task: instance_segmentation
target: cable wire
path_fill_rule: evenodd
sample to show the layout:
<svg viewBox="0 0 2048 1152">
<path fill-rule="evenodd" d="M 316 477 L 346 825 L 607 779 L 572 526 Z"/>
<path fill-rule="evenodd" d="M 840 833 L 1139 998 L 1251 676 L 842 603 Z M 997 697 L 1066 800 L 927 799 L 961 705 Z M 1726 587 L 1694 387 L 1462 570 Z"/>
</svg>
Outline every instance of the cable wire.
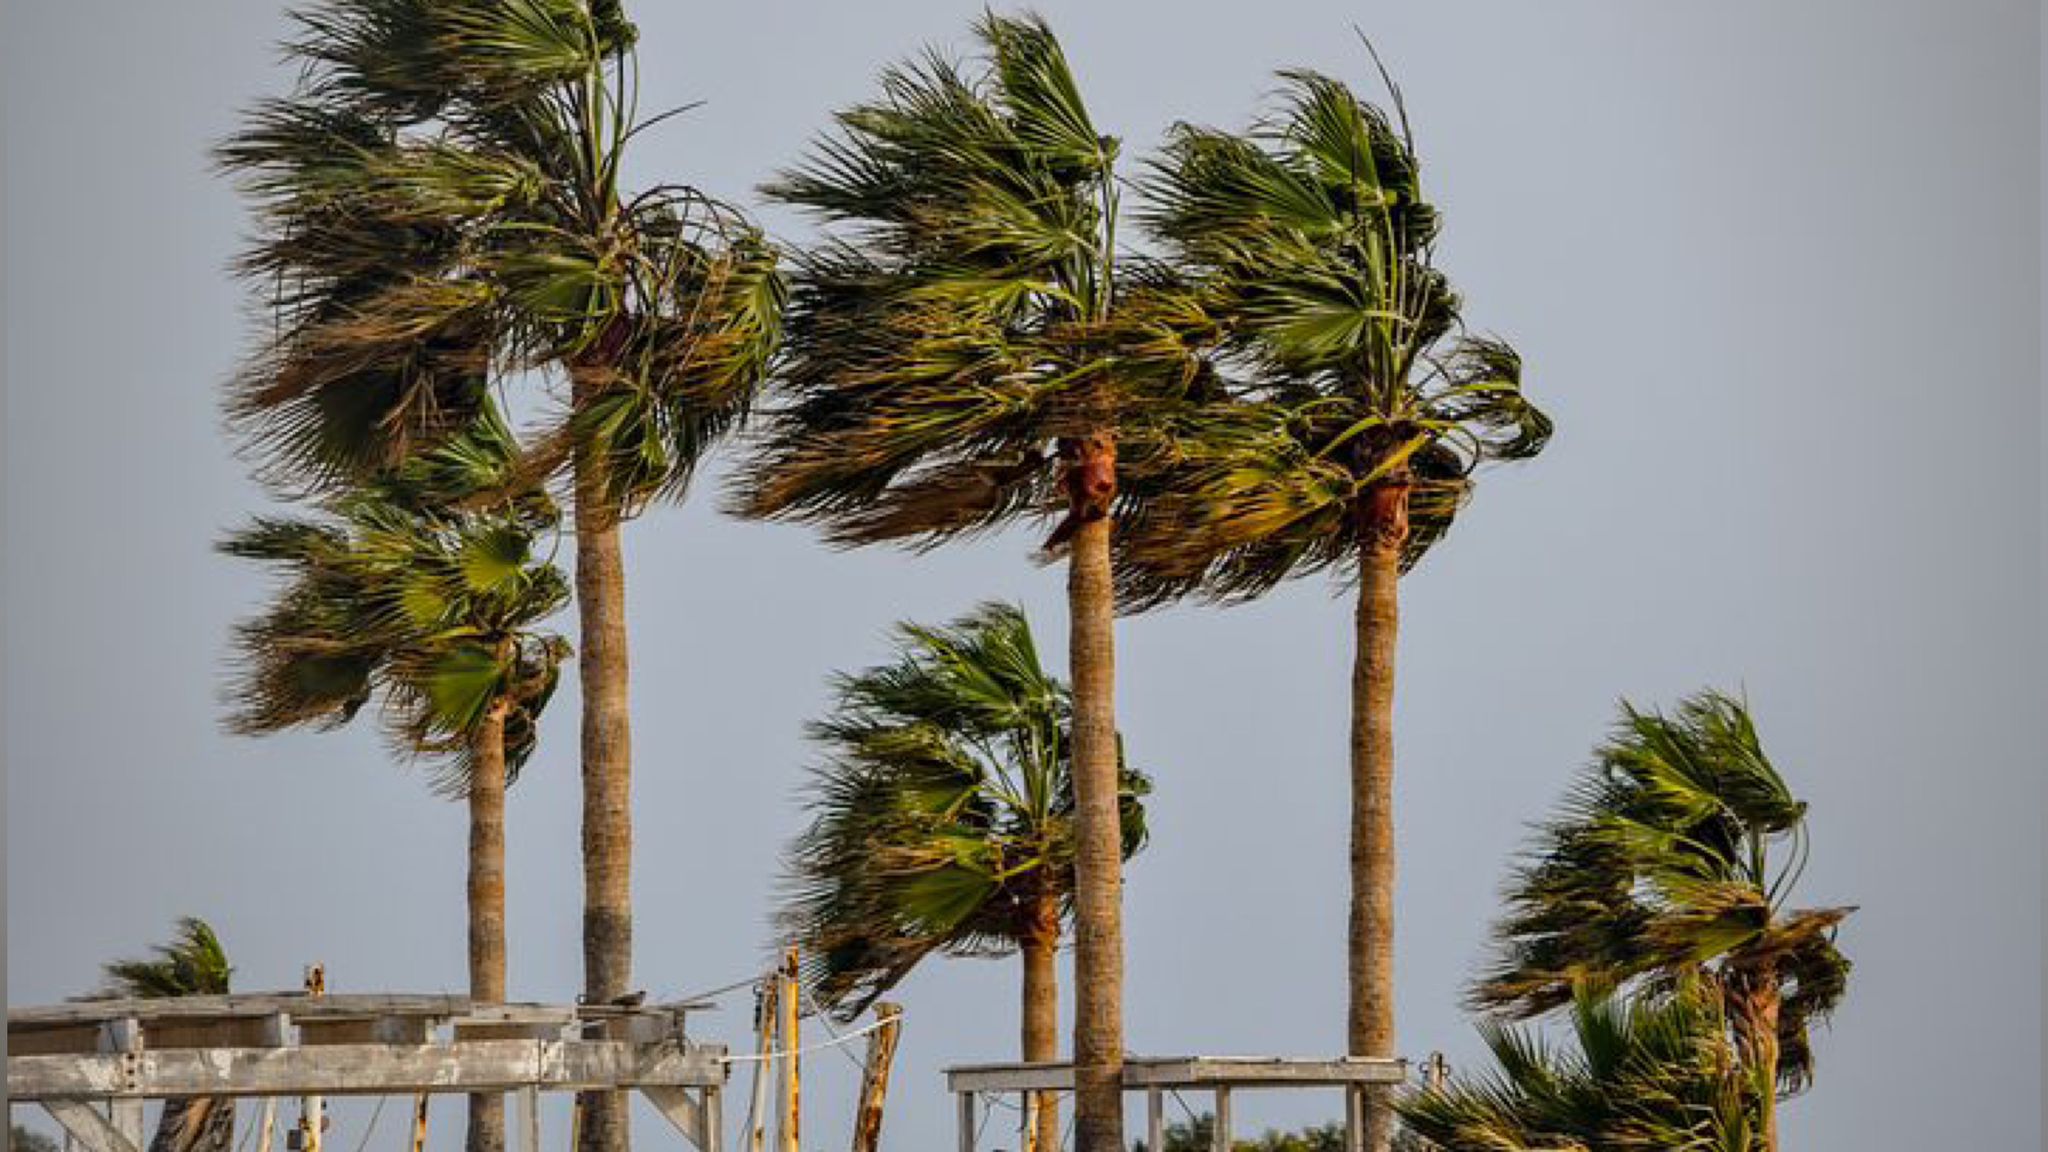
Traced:
<svg viewBox="0 0 2048 1152">
<path fill-rule="evenodd" d="M 357 1146 L 356 1152 L 364 1152 L 375 1129 L 389 1096 L 379 1095 L 371 1117 L 361 1140 Z"/>
<path fill-rule="evenodd" d="M 836 1042 L 841 1036 L 833 1027 L 828 1015 L 817 1002 L 810 989 L 799 984 L 798 989 L 803 1001 L 808 1004 L 813 1014 L 821 1026 Z M 865 1064 L 848 1049 L 840 1047 L 841 1051 L 852 1065 L 865 1071 Z"/>
<path fill-rule="evenodd" d="M 721 1058 L 722 1063 L 731 1064 L 766 1061 L 781 1055 L 803 1055 L 839 1046 L 875 1031 L 886 1025 L 890 1021 L 878 1019 L 851 1031 L 836 1035 L 825 1041 L 788 1051 L 773 1049 L 766 1053 L 738 1055 L 728 1055 Z"/>
</svg>

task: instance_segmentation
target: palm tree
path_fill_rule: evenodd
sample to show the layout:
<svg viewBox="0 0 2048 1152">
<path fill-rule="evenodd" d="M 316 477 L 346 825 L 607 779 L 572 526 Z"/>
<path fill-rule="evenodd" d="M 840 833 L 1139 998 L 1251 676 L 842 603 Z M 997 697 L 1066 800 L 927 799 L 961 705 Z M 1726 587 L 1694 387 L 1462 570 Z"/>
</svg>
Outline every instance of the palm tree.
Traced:
<svg viewBox="0 0 2048 1152">
<path fill-rule="evenodd" d="M 771 247 L 737 212 L 691 188 L 667 183 L 631 192 L 620 181 L 628 144 L 662 117 L 638 115 L 635 31 L 617 0 L 324 0 L 296 15 L 301 32 L 286 48 L 301 78 L 291 95 L 259 104 L 219 153 L 224 167 L 241 175 L 257 209 L 258 240 L 244 261 L 274 320 L 228 404 L 272 478 L 291 487 L 343 488 L 457 432 L 477 415 L 495 381 L 548 385 L 555 415 L 527 459 L 533 477 L 565 473 L 574 502 L 582 707 L 585 997 L 609 1002 L 631 987 L 630 739 L 621 523 L 654 498 L 684 496 L 698 459 L 745 416 L 775 344 L 782 291 Z M 624 1097 L 607 1093 L 586 1101 L 584 1148 L 617 1149 L 625 1142 Z"/>
<path fill-rule="evenodd" d="M 203 995 L 225 995 L 231 991 L 231 967 L 217 935 L 205 921 L 195 917 L 183 917 L 171 942 L 153 947 L 151 957 L 115 961 L 104 966 L 104 982 L 90 999 L 153 999 Z M 149 1146 L 149 1152 L 229 1152 L 234 1143 L 235 1105 L 231 1097 L 168 1098 Z"/>
<path fill-rule="evenodd" d="M 834 545 L 909 542 L 921 548 L 1027 517 L 1062 517 L 1047 546 L 1067 556 L 1076 805 L 1076 1132 L 1081 1152 L 1121 1152 L 1122 934 L 1110 535 L 1119 474 L 1158 380 L 1127 368 L 1117 300 L 1115 141 L 1095 129 L 1057 39 L 1040 19 L 985 16 L 974 29 L 987 55 L 986 70 L 969 72 L 936 52 L 883 74 L 881 98 L 837 114 L 838 133 L 818 143 L 809 162 L 764 189 L 770 198 L 808 210 L 838 231 L 799 258 L 780 373 L 784 403 L 768 416 L 768 436 L 736 486 L 736 512 L 820 523 Z"/>
<path fill-rule="evenodd" d="M 1759 1152 L 1760 1102 L 1752 1081 L 1729 1056 L 1721 1040 L 1726 1024 L 1718 1000 L 1694 983 L 1669 996 L 1623 997 L 1579 985 L 1570 1002 L 1571 1048 L 1556 1048 L 1535 1032 L 1492 1020 L 1480 1028 L 1496 1068 L 1408 1095 L 1397 1106 L 1410 1131 L 1447 1152 L 1498 1152 L 1503 1149 L 1553 1149 L 1577 1152 Z"/>
<path fill-rule="evenodd" d="M 1810 1029 L 1828 1018 L 1846 991 L 1850 964 L 1833 941 L 1850 908 L 1795 909 L 1787 906 L 1807 858 L 1806 811 L 1766 756 L 1745 703 L 1711 690 L 1684 699 L 1670 715 L 1623 705 L 1622 722 L 1508 885 L 1508 913 L 1496 929 L 1501 955 L 1471 992 L 1475 1006 L 1511 1017 L 1532 1017 L 1569 1003 L 1576 983 L 1588 978 L 1660 988 L 1696 979 L 1722 997 L 1735 1054 L 1759 1087 L 1762 1147 L 1777 1149 L 1776 1098 L 1803 1090 L 1813 1077 Z"/>
<path fill-rule="evenodd" d="M 1483 462 L 1531 457 L 1544 447 L 1551 425 L 1521 394 L 1519 357 L 1505 343 L 1462 335 L 1459 299 L 1432 260 L 1439 216 L 1422 195 L 1419 165 L 1408 130 L 1328 76 L 1291 70 L 1278 113 L 1244 134 L 1177 125 L 1145 186 L 1144 221 L 1176 276 L 1148 289 L 1146 302 L 1180 338 L 1209 401 L 1185 425 L 1178 444 L 1133 480 L 1118 556 L 1119 590 L 1140 609 L 1195 595 L 1226 602 L 1254 599 L 1287 578 L 1332 569 L 1357 582 L 1350 761 L 1352 784 L 1348 1044 L 1353 1056 L 1394 1056 L 1392 718 L 1399 576 L 1444 533 Z M 1391 1125 L 1376 1106 L 1371 1146 L 1386 1148 Z"/>
<path fill-rule="evenodd" d="M 256 736 L 301 727 L 331 729 L 345 724 L 376 696 L 392 743 L 403 756 L 433 761 L 438 791 L 466 798 L 469 810 L 468 931 L 470 994 L 478 1002 L 502 1002 L 506 995 L 504 812 L 506 790 L 537 745 L 537 719 L 553 691 L 568 644 L 536 627 L 565 604 L 569 591 L 558 569 L 531 553 L 536 537 L 556 527 L 551 501 L 533 495 L 500 509 L 475 510 L 448 500 L 499 484 L 512 462 L 510 432 L 487 405 L 473 428 L 455 441 L 416 456 L 387 481 L 331 500 L 320 519 L 260 519 L 222 543 L 227 554 L 277 565 L 289 579 L 266 612 L 239 625 L 231 731 Z M 496 1095 L 474 1095 L 470 1102 L 470 1152 L 496 1152 L 504 1146 L 503 1101 Z"/>
<path fill-rule="evenodd" d="M 794 844 L 783 926 L 809 959 L 809 979 L 822 1006 L 851 1018 L 931 955 L 1022 955 L 1022 1059 L 1036 1063 L 1058 1060 L 1056 955 L 1074 899 L 1076 843 L 1071 696 L 1066 686 L 1043 670 L 1026 616 L 1014 606 L 990 603 L 945 628 L 899 625 L 900 657 L 895 663 L 837 679 L 835 712 L 811 728 L 827 757 L 809 787 L 811 822 Z M 1119 797 L 1122 856 L 1126 859 L 1144 843 L 1144 776 L 1125 768 Z M 1057 1119 L 1048 1097 L 1028 1100 L 1027 1133 L 1056 1133 Z"/>
</svg>

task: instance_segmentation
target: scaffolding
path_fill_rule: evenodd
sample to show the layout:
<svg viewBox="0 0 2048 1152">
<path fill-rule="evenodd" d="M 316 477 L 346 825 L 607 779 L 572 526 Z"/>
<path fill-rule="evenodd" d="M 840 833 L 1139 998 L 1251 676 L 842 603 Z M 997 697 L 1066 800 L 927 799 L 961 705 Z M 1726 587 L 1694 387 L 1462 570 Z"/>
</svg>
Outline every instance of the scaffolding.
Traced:
<svg viewBox="0 0 2048 1152">
<path fill-rule="evenodd" d="M 724 1046 L 695 1043 L 685 1033 L 686 1014 L 709 1006 L 701 1001 L 646 1005 L 473 1004 L 467 997 L 435 994 L 326 995 L 309 992 L 79 1002 L 9 1011 L 7 1080 L 10 1105 L 39 1104 L 85 1152 L 142 1152 L 144 1101 L 202 1098 L 298 1098 L 307 1103 L 296 1149 L 319 1152 L 321 1101 L 324 1097 L 510 1093 L 520 1104 L 515 1144 L 524 1152 L 539 1150 L 538 1095 L 543 1092 L 637 1091 L 700 1152 L 722 1152 L 721 1096 L 730 1068 Z"/>
<path fill-rule="evenodd" d="M 1164 1096 L 1186 1090 L 1211 1093 L 1214 1104 L 1212 1136 L 1214 1152 L 1229 1152 L 1232 1147 L 1231 1095 L 1238 1090 L 1293 1088 L 1341 1088 L 1346 1098 L 1346 1148 L 1352 1152 L 1363 1150 L 1363 1121 L 1367 1092 L 1398 1086 L 1406 1080 L 1406 1060 L 1365 1058 L 1320 1059 L 1196 1056 L 1159 1058 L 1134 1056 L 1124 1059 L 1122 1078 L 1124 1092 L 1144 1092 L 1147 1104 L 1146 1152 L 1160 1152 L 1164 1145 Z M 975 1152 L 978 1134 L 976 1104 L 978 1097 L 1071 1092 L 1075 1082 L 1071 1063 L 1002 1063 L 956 1066 L 945 1070 L 949 1090 L 956 1095 L 959 1152 Z"/>
</svg>

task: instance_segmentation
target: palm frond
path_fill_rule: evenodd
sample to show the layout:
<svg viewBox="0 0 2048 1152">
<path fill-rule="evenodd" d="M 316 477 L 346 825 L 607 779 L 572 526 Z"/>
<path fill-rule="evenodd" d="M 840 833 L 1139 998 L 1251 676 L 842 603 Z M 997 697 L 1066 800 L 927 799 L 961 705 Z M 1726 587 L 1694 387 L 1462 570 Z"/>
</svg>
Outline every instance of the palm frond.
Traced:
<svg viewBox="0 0 2048 1152">
<path fill-rule="evenodd" d="M 740 515 L 816 522 L 836 545 L 900 542 L 922 547 L 1026 517 L 1048 517 L 1064 510 L 1056 443 L 1106 427 L 1128 434 L 1150 410 L 1176 400 L 1175 381 L 1140 367 L 1138 335 L 1112 304 L 1123 290 L 1115 239 L 1117 144 L 1095 128 L 1058 41 L 1041 19 L 987 16 L 974 27 L 985 57 L 970 68 L 933 51 L 884 73 L 879 97 L 841 112 L 805 160 L 765 187 L 765 195 L 820 217 L 829 238 L 796 258 L 780 360 L 780 399 L 767 414 L 757 448 L 735 483 L 729 504 Z"/>
<path fill-rule="evenodd" d="M 622 510 L 656 495 L 681 496 L 700 457 L 741 422 L 775 350 L 782 291 L 774 249 L 733 209 L 694 190 L 660 187 L 629 197 L 618 188 L 623 149 L 644 121 L 634 107 L 633 29 L 615 0 L 326 0 L 297 14 L 299 33 L 286 47 L 302 76 L 290 96 L 259 103 L 217 154 L 256 206 L 258 236 L 242 263 L 273 322 L 229 395 L 230 421 L 268 479 L 286 491 L 332 492 L 379 477 L 413 455 L 460 436 L 498 382 L 597 372 L 609 386 L 575 391 L 605 412 L 573 412 L 544 433 L 597 451 L 529 453 L 525 468 L 611 465 L 606 486 Z M 618 442 L 581 443 L 617 430 Z"/>
<path fill-rule="evenodd" d="M 1511 1019 L 1539 1015 L 1566 1005 L 1586 979 L 1657 989 L 1703 980 L 1732 994 L 1762 986 L 1778 1003 L 1781 1090 L 1798 1091 L 1811 1080 L 1810 1028 L 1825 1021 L 1845 993 L 1849 963 L 1834 946 L 1835 931 L 1850 909 L 1790 909 L 1786 905 L 1805 851 L 1805 809 L 1765 753 L 1747 706 L 1734 696 L 1709 690 L 1687 698 L 1669 713 L 1623 705 L 1621 720 L 1508 881 L 1506 913 L 1495 927 L 1496 957 L 1469 992 L 1473 1006 Z"/>
<path fill-rule="evenodd" d="M 1550 422 L 1523 393 L 1520 357 L 1502 341 L 1458 336 L 1462 303 L 1433 260 L 1439 217 L 1421 193 L 1420 167 L 1404 129 L 1335 79 L 1300 70 L 1283 73 L 1280 106 L 1246 133 L 1178 125 L 1144 179 L 1141 218 L 1176 273 L 1151 284 L 1152 311 L 1163 319 L 1146 351 L 1210 382 L 1167 435 L 1172 449 L 1153 455 L 1126 486 L 1133 511 L 1117 557 L 1120 590 L 1139 609 L 1191 596 L 1226 602 L 1255 598 L 1284 579 L 1356 565 L 1366 490 L 1383 481 L 1409 484 L 1409 527 L 1401 563 L 1411 567 L 1444 535 L 1467 500 L 1479 465 L 1537 455 L 1550 437 Z"/>
<path fill-rule="evenodd" d="M 1443 1087 L 1410 1092 L 1396 1106 L 1410 1131 L 1447 1152 L 1503 1152 L 1544 1149 L 1585 1152 L 1755 1152 L 1759 1102 L 1747 1077 L 1726 1059 L 1722 1038 L 1726 1025 L 1712 996 L 1697 986 L 1663 998 L 1627 998 L 1583 984 L 1571 995 L 1570 1047 L 1554 1047 L 1532 1030 L 1492 1021 L 1481 1026 L 1495 1066 L 1479 1073 L 1457 1077 Z"/>
<path fill-rule="evenodd" d="M 232 967 L 217 935 L 207 921 L 189 916 L 180 918 L 171 941 L 154 946 L 150 957 L 112 961 L 104 966 L 104 983 L 88 999 L 131 998 L 170 998 L 199 995 L 224 995 L 231 991 Z"/>
<path fill-rule="evenodd" d="M 820 1005 L 847 1016 L 857 1015 L 930 954 L 1001 955 L 1041 928 L 1048 903 L 1062 915 L 1072 891 L 1072 786 L 1069 774 L 1070 699 L 1066 686 L 1044 670 L 1025 615 L 1011 604 L 988 604 L 941 628 L 904 623 L 896 630 L 897 660 L 834 680 L 835 709 L 809 729 L 823 756 L 804 791 L 809 823 L 790 848 L 778 929 L 802 946 Z M 1144 776 L 1126 768 L 1123 791 L 1126 856 L 1142 845 Z"/>
<path fill-rule="evenodd" d="M 533 551 L 536 539 L 557 529 L 554 506 L 539 492 L 507 493 L 500 486 L 517 471 L 517 446 L 500 417 L 488 410 L 462 436 L 412 458 L 380 483 L 328 499 L 317 518 L 259 519 L 221 543 L 223 553 L 270 564 L 286 578 L 268 609 L 237 626 L 228 728 L 238 734 L 259 735 L 295 728 L 328 729 L 348 724 L 370 701 L 381 698 L 384 729 L 403 756 L 435 761 L 437 788 L 459 795 L 466 786 L 475 731 L 495 705 L 508 703 L 507 761 L 514 773 L 533 748 L 533 722 L 550 694 L 567 646 L 539 626 L 567 603 L 570 588 L 558 569 Z"/>
</svg>

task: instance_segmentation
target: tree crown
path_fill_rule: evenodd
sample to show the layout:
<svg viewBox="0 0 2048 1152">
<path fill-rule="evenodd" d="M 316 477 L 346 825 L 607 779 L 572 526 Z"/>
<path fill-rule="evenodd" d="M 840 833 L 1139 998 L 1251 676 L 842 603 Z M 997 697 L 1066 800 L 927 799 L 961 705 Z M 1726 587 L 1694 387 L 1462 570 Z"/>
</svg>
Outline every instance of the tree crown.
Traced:
<svg viewBox="0 0 2048 1152">
<path fill-rule="evenodd" d="M 1002 954 L 1049 930 L 1056 938 L 1073 888 L 1074 845 L 1069 693 L 1066 685 L 1043 670 L 1025 615 L 1012 605 L 990 604 L 943 628 L 899 625 L 897 661 L 834 680 L 835 710 L 810 730 L 824 757 L 807 788 L 811 820 L 790 851 L 788 888 L 781 926 L 804 947 L 821 1004 L 855 1015 L 935 950 L 958 955 Z M 1125 855 L 1136 852 L 1144 840 L 1142 797 L 1150 785 L 1140 773 L 1124 769 L 1121 796 Z"/>
</svg>

